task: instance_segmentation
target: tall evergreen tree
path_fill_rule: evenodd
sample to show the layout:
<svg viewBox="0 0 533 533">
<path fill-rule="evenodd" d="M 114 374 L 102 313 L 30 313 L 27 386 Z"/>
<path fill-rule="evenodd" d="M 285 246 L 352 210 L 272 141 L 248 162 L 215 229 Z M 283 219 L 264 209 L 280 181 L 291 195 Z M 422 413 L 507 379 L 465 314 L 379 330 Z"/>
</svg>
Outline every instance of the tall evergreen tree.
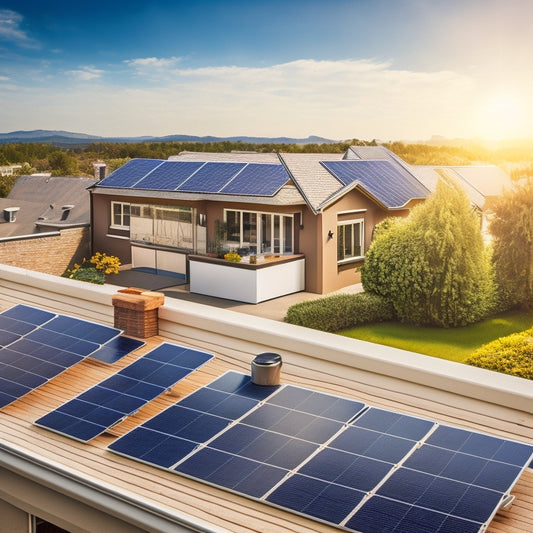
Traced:
<svg viewBox="0 0 533 533">
<path fill-rule="evenodd" d="M 401 219 L 380 229 L 366 256 L 362 272 L 362 282 L 366 291 L 374 292 L 390 299 L 400 319 L 415 324 L 448 327 L 460 326 L 475 322 L 486 316 L 491 308 L 493 297 L 492 271 L 482 237 L 479 218 L 472 208 L 465 194 L 456 183 L 441 179 L 437 185 L 436 191 L 421 205 L 416 207 L 406 219 Z"/>
<path fill-rule="evenodd" d="M 491 205 L 492 216 L 490 231 L 494 239 L 494 258 L 496 277 L 499 288 L 506 307 L 518 305 L 528 309 L 533 309 L 533 178 L 529 177 L 517 183 L 512 190 L 506 192 Z"/>
</svg>

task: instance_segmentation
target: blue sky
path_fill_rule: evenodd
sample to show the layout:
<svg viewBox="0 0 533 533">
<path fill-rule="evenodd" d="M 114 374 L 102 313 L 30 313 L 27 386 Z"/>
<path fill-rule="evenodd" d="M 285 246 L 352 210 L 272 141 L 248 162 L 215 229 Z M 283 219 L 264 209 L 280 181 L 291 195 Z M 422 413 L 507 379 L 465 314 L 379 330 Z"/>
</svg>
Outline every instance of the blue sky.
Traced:
<svg viewBox="0 0 533 533">
<path fill-rule="evenodd" d="M 197 135 L 307 136 L 318 135 L 334 139 L 420 140 L 436 135 L 486 138 L 533 137 L 533 69 L 531 65 L 533 0 L 365 0 L 163 1 L 111 0 L 103 2 L 0 0 L 0 132 L 37 129 L 57 129 L 109 136 L 164 135 L 178 133 Z"/>
</svg>

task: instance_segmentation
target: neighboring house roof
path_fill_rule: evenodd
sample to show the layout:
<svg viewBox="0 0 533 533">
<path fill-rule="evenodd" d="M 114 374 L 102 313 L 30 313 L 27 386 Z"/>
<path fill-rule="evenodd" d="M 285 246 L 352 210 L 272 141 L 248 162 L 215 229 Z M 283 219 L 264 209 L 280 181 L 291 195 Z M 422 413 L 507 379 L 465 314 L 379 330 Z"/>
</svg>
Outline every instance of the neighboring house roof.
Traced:
<svg viewBox="0 0 533 533">
<path fill-rule="evenodd" d="M 93 178 L 74 177 L 20 176 L 16 182 L 8 197 L 0 199 L 0 207 L 2 211 L 8 208 L 20 208 L 16 213 L 14 222 L 7 222 L 4 217 L 0 217 L 0 238 L 30 235 L 42 231 L 42 227 L 62 229 L 90 224 L 90 198 L 87 188 L 97 182 Z"/>
<path fill-rule="evenodd" d="M 167 160 L 141 159 L 131 160 L 97 184 L 95 190 L 100 193 L 111 192 L 137 197 L 168 198 L 198 201 L 205 199 L 230 202 L 246 202 L 268 205 L 299 205 L 305 202 L 314 213 L 318 213 L 356 188 L 387 210 L 406 209 L 412 201 L 426 198 L 434 189 L 440 175 L 459 180 L 473 204 L 483 207 L 486 196 L 500 193 L 511 181 L 503 171 L 494 166 L 452 167 L 422 167 L 409 165 L 394 153 L 382 146 L 352 146 L 343 154 L 324 154 L 232 152 L 228 153 L 184 152 Z"/>
</svg>

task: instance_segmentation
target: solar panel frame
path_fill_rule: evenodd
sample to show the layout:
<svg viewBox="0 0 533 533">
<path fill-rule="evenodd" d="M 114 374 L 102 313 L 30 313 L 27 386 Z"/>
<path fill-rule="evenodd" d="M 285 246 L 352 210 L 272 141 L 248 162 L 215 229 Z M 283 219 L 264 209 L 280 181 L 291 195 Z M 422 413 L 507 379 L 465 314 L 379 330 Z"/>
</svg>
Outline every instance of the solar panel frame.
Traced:
<svg viewBox="0 0 533 533">
<path fill-rule="evenodd" d="M 96 437 L 134 413 L 147 403 L 174 386 L 188 375 L 202 366 L 215 356 L 209 353 L 169 343 L 163 343 L 122 369 L 35 421 L 35 425 L 83 442 L 87 442 Z"/>
</svg>

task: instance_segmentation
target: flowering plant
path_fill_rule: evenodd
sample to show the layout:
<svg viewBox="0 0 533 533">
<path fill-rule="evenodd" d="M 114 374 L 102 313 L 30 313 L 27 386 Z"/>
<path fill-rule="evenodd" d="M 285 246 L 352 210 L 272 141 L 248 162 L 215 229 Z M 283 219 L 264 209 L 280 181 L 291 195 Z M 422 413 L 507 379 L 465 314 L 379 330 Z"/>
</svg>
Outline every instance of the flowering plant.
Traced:
<svg viewBox="0 0 533 533">
<path fill-rule="evenodd" d="M 85 257 L 80 264 L 75 263 L 72 269 L 67 269 L 64 274 L 64 277 L 99 284 L 105 284 L 105 274 L 116 274 L 119 272 L 120 260 L 115 256 L 109 256 L 104 253 L 96 252 L 88 261 Z"/>
<path fill-rule="evenodd" d="M 241 260 L 241 256 L 236 252 L 232 251 L 230 252 L 229 252 L 224 255 L 224 259 L 233 262 L 240 262 Z"/>
</svg>

